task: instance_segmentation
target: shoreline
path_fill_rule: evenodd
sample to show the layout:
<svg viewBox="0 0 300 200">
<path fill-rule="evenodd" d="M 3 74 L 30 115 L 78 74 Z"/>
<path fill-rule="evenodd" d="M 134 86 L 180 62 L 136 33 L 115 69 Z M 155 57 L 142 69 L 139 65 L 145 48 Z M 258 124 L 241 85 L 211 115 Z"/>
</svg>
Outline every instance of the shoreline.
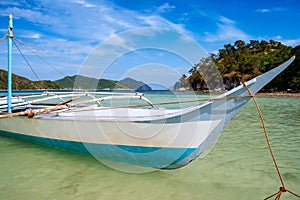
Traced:
<svg viewBox="0 0 300 200">
<path fill-rule="evenodd" d="M 285 97 L 296 98 L 300 98 L 300 92 L 293 92 L 281 91 L 278 91 L 274 92 L 259 92 L 254 96 L 259 97 Z M 29 89 L 21 90 L 14 90 L 14 92 L 20 92 L 25 91 L 23 92 L 38 91 L 38 92 L 45 91 L 53 91 L 51 90 L 58 91 L 66 91 L 70 90 L 69 88 L 65 88 L 63 89 L 37 89 L 33 90 Z M 183 92 L 181 93 L 188 92 L 192 92 L 188 90 L 170 90 L 168 91 L 175 92 Z M 209 91 L 207 90 L 197 90 L 193 92 L 209 93 Z M 215 91 L 211 93 L 218 94 L 220 94 L 225 91 L 218 91 L 220 92 Z M 100 89 L 99 90 L 106 91 L 110 91 L 112 90 Z M 1 92 L 5 92 L 8 90 L 0 90 L 0 94 Z M 78 90 L 79 91 L 85 91 L 83 90 Z M 73 91 L 77 91 L 77 90 L 73 90 Z M 154 91 L 156 90 L 151 90 Z"/>
<path fill-rule="evenodd" d="M 291 92 L 281 91 L 278 91 L 274 92 L 259 92 L 254 95 L 257 97 L 283 97 L 296 98 L 300 98 L 300 92 Z M 200 91 L 200 90 L 196 91 L 193 92 L 196 92 L 209 93 L 209 91 L 205 90 Z M 189 92 L 189 90 L 184 91 L 180 91 L 172 90 L 175 92 Z M 215 91 L 211 93 L 217 94 L 221 94 L 223 92 L 218 92 Z"/>
<path fill-rule="evenodd" d="M 255 96 L 260 97 L 285 97 L 300 98 L 300 92 L 295 93 L 291 93 L 284 91 L 279 91 L 277 92 L 260 92 L 255 95 Z"/>
</svg>

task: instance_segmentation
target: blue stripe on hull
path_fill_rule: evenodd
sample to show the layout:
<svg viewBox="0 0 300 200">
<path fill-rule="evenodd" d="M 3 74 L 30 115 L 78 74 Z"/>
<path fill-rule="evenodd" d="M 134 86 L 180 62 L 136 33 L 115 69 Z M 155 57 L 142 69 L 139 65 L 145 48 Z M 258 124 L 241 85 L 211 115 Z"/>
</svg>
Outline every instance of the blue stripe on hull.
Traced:
<svg viewBox="0 0 300 200">
<path fill-rule="evenodd" d="M 172 165 L 174 165 L 178 168 L 185 165 L 178 165 L 178 162 L 185 158 L 193 152 L 196 148 L 176 148 L 154 147 L 136 146 L 118 145 L 102 144 L 86 143 L 63 140 L 54 139 L 31 136 L 15 133 L 0 131 L 0 134 L 3 135 L 28 141 L 67 151 L 87 155 L 91 155 L 98 159 L 110 160 L 115 162 L 119 162 L 133 165 L 153 168 L 166 169 L 173 169 Z"/>
</svg>

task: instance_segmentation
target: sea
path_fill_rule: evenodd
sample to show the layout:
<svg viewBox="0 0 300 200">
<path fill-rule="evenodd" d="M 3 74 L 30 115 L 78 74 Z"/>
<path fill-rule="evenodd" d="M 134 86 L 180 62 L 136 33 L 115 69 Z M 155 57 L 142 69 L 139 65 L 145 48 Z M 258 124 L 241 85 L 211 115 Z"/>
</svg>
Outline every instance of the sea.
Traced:
<svg viewBox="0 0 300 200">
<path fill-rule="evenodd" d="M 259 117 L 253 101 L 250 100 L 223 131 L 217 142 L 211 150 L 185 167 L 174 170 L 158 170 L 145 173 L 130 173 L 113 169 L 90 156 L 79 155 L 3 136 L 0 136 L 0 200 L 6 200 L 98 200 L 193 200 L 197 199 L 212 200 L 224 200 L 263 199 L 277 192 L 281 184 L 280 180 L 274 166 L 266 141 Z M 259 103 L 275 157 L 286 188 L 296 194 L 300 195 L 300 98 L 270 97 L 256 97 Z M 145 95 L 145 96 L 158 101 L 174 101 L 174 96 L 167 92 L 153 92 Z M 287 192 L 282 194 L 281 198 L 286 200 L 298 198 Z M 204 94 L 195 94 L 199 96 Z"/>
</svg>

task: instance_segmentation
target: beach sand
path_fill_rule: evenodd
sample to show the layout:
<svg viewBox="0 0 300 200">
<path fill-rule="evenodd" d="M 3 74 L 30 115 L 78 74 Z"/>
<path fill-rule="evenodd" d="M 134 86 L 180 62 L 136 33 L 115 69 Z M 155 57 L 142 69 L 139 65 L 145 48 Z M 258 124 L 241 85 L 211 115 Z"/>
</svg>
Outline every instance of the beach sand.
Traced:
<svg viewBox="0 0 300 200">
<path fill-rule="evenodd" d="M 283 91 L 281 92 L 260 92 L 255 95 L 255 96 L 274 97 L 287 97 L 300 98 L 300 92 L 294 93 L 290 93 Z"/>
</svg>

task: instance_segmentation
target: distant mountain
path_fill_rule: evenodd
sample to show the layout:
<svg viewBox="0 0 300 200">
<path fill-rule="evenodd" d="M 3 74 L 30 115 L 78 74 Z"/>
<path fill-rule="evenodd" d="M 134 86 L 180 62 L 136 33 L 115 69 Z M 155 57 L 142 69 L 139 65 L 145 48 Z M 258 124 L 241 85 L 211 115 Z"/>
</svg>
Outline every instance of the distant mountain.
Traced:
<svg viewBox="0 0 300 200">
<path fill-rule="evenodd" d="M 152 90 L 152 88 L 146 84 L 140 81 L 137 81 L 131 78 L 126 78 L 118 82 L 121 83 L 123 85 L 124 85 L 135 90 L 136 91 L 148 91 Z"/>
<path fill-rule="evenodd" d="M 13 90 L 17 90 L 36 89 L 60 89 L 61 87 L 57 84 L 49 80 L 36 81 L 32 81 L 24 77 L 13 74 L 12 75 L 12 86 Z M 7 71 L 3 70 L 0 70 L 0 89 L 5 90 L 7 89 Z"/>
<path fill-rule="evenodd" d="M 54 81 L 57 84 L 62 88 L 72 88 L 79 89 L 77 88 L 86 89 L 132 89 L 140 91 L 144 91 L 151 90 L 151 87 L 150 87 L 146 84 L 140 81 L 136 81 L 136 80 L 130 78 L 126 78 L 118 82 L 118 81 L 111 80 L 107 79 L 99 79 L 91 78 L 79 75 L 76 75 L 72 76 L 67 76 L 62 79 L 61 79 Z"/>
<path fill-rule="evenodd" d="M 23 90 L 30 89 L 34 90 L 39 89 L 107 89 L 111 90 L 116 89 L 133 89 L 139 91 L 144 91 L 151 90 L 151 87 L 144 83 L 130 78 L 126 78 L 120 82 L 112 80 L 91 78 L 79 75 L 67 76 L 61 79 L 54 81 L 47 80 L 37 81 L 32 81 L 24 77 L 13 74 L 12 76 L 13 86 L 13 90 Z M 7 71 L 3 70 L 0 70 L 0 89 L 5 90 L 7 89 Z"/>
<path fill-rule="evenodd" d="M 102 79 L 99 80 L 95 78 L 92 78 L 79 75 L 75 75 L 73 76 L 67 76 L 62 79 L 61 79 L 54 81 L 57 84 L 61 87 L 64 88 L 68 88 L 73 89 L 71 88 L 78 89 L 112 89 L 116 87 L 117 82 L 112 80 Z"/>
</svg>

